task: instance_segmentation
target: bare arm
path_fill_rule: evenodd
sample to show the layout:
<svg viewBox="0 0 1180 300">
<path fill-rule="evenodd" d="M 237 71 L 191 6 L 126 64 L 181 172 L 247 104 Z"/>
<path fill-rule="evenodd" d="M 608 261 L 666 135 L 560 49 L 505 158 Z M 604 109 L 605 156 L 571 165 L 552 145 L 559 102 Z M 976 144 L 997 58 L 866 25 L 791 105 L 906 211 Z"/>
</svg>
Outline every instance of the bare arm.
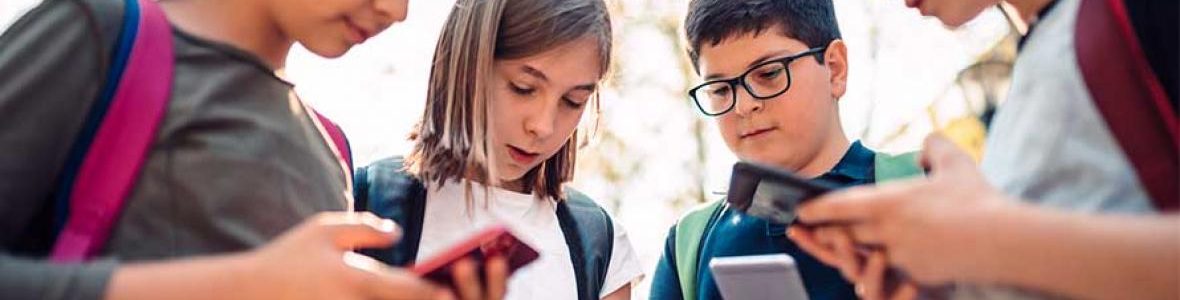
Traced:
<svg viewBox="0 0 1180 300">
<path fill-rule="evenodd" d="M 628 283 L 613 292 L 602 298 L 602 300 L 627 300 L 631 299 L 631 283 Z"/>
<path fill-rule="evenodd" d="M 1180 215 L 1150 216 L 1103 216 L 1072 214 L 1025 206 L 1004 212 L 1006 222 L 998 223 L 995 248 L 998 252 L 988 256 L 993 263 L 979 273 L 980 280 L 1011 284 L 1023 287 L 1054 292 L 1081 299 L 1180 299 Z"/>
<path fill-rule="evenodd" d="M 439 289 L 400 269 L 389 268 L 370 258 L 351 252 L 347 249 L 386 246 L 397 239 L 396 227 L 391 221 L 379 219 L 369 214 L 323 213 L 298 226 L 259 250 L 236 254 L 127 265 L 116 270 L 107 289 L 106 298 L 111 300 L 134 299 L 202 299 L 219 298 L 242 299 L 433 299 L 447 296 L 448 291 Z"/>
<path fill-rule="evenodd" d="M 253 273 L 247 269 L 247 260 L 243 254 L 222 256 L 181 260 L 168 262 L 127 265 L 117 270 L 113 276 L 105 298 L 113 300 L 124 299 L 155 299 L 159 298 L 182 299 L 191 299 L 215 297 L 246 299 L 262 299 L 256 295 L 249 295 L 251 289 L 246 284 L 258 278 L 249 278 Z"/>
<path fill-rule="evenodd" d="M 952 282 L 1006 285 L 1086 299 L 1180 299 L 1180 220 L 1180 215 L 1124 216 L 1083 214 L 1038 207 L 1007 197 L 987 184 L 968 157 L 943 138 L 928 138 L 924 159 L 933 167 L 929 178 L 869 187 L 854 188 L 829 195 L 805 205 L 799 209 L 801 221 L 813 223 L 842 223 L 842 230 L 817 230 L 795 227 L 787 232 L 799 245 L 831 265 L 839 267 L 851 281 L 868 285 L 884 273 L 865 275 L 863 263 L 850 254 L 852 247 L 831 242 L 850 239 L 858 244 L 880 246 L 891 265 L 904 271 L 917 283 L 934 286 Z"/>
</svg>

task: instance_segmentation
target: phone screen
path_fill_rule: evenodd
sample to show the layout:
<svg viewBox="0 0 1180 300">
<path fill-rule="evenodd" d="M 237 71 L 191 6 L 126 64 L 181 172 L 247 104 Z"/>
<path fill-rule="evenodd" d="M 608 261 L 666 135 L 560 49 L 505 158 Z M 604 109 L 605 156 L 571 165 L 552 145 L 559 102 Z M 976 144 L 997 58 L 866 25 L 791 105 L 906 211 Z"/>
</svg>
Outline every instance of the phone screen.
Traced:
<svg viewBox="0 0 1180 300">
<path fill-rule="evenodd" d="M 746 214 L 780 224 L 792 224 L 797 218 L 795 211 L 797 207 L 807 201 L 834 189 L 835 185 L 821 181 L 804 179 L 788 171 L 773 167 L 747 162 L 739 162 L 734 165 L 727 200 L 733 208 Z"/>
</svg>

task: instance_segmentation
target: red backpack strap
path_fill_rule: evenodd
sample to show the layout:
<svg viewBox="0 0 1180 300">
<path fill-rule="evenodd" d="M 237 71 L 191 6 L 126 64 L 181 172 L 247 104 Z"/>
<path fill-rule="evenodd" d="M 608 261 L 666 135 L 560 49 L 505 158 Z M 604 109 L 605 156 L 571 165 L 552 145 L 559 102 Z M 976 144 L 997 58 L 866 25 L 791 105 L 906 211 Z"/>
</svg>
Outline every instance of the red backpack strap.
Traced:
<svg viewBox="0 0 1180 300">
<path fill-rule="evenodd" d="M 59 262 L 74 262 L 87 260 L 104 245 L 129 193 L 137 181 L 142 166 L 147 156 L 170 97 L 174 60 L 171 29 L 161 8 L 153 0 L 126 0 L 125 22 L 136 22 L 135 36 L 124 69 L 109 106 L 98 127 L 76 173 L 68 200 L 69 209 L 64 225 L 56 240 L 50 259 Z"/>
<path fill-rule="evenodd" d="M 343 160 L 349 169 L 352 170 L 353 168 L 350 145 L 346 135 L 337 124 L 313 109 L 312 111 L 315 115 L 336 148 L 337 154 L 341 160 Z"/>
<path fill-rule="evenodd" d="M 1177 185 L 1180 175 L 1180 138 L 1177 134 L 1177 117 L 1173 112 L 1163 87 L 1150 67 L 1133 28 L 1122 0 L 1081 0 L 1075 31 L 1075 48 L 1081 72 L 1095 104 L 1134 168 L 1138 177 L 1158 209 L 1167 211 L 1176 210 L 1180 205 L 1180 189 Z"/>
</svg>

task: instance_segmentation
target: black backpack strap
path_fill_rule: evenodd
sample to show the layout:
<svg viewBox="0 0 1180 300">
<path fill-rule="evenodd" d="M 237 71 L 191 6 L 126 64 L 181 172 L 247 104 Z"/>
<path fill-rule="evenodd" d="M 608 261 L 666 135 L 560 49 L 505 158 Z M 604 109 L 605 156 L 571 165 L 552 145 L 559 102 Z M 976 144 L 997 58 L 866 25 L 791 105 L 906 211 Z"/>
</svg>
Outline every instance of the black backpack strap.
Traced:
<svg viewBox="0 0 1180 300">
<path fill-rule="evenodd" d="M 606 279 L 613 249 L 614 235 L 613 223 L 606 211 L 585 195 L 566 187 L 566 199 L 557 203 L 556 213 L 560 226 L 570 251 L 571 260 L 573 264 L 579 300 L 589 300 L 598 299 Z"/>
<path fill-rule="evenodd" d="M 354 210 L 359 211 L 369 211 L 381 217 L 395 221 L 403 231 L 402 239 L 391 248 L 360 250 L 361 253 L 393 266 L 406 266 L 413 263 L 417 255 L 425 210 L 426 191 L 424 185 L 416 178 L 405 171 L 402 157 L 392 157 L 375 162 L 356 171 L 354 187 Z"/>
</svg>

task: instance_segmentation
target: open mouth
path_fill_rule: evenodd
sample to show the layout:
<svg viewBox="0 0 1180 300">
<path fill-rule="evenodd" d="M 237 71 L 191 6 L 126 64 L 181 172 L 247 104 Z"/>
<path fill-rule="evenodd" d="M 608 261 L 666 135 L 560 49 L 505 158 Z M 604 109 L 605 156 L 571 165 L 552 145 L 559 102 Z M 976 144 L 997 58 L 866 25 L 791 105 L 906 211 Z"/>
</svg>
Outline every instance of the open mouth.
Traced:
<svg viewBox="0 0 1180 300">
<path fill-rule="evenodd" d="M 538 158 L 540 154 L 539 153 L 531 152 L 527 151 L 511 145 L 507 145 L 508 151 L 510 155 L 514 161 L 520 164 L 528 164 L 532 162 Z"/>
<path fill-rule="evenodd" d="M 765 135 L 767 133 L 772 131 L 776 129 L 775 127 L 770 127 L 766 128 L 760 129 L 744 132 L 740 135 L 740 139 L 744 139 L 756 137 Z"/>
</svg>

